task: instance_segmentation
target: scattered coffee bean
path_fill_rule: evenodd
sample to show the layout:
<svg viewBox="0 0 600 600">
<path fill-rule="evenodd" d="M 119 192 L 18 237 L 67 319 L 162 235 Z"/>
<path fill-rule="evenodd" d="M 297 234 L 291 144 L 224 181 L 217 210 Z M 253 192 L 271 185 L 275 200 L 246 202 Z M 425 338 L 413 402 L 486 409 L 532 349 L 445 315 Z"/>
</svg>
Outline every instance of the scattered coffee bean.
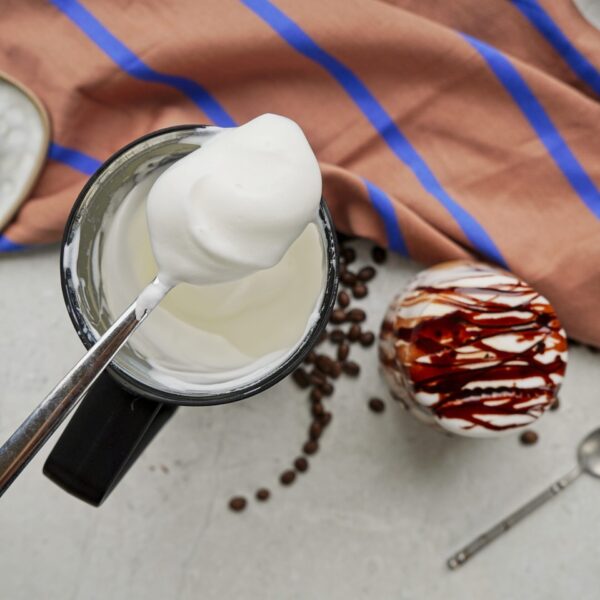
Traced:
<svg viewBox="0 0 600 600">
<path fill-rule="evenodd" d="M 348 357 L 350 351 L 350 347 L 348 343 L 347 342 L 343 342 L 338 348 L 337 355 L 337 359 L 342 362 L 345 361 Z"/>
<path fill-rule="evenodd" d="M 229 506 L 232 511 L 238 512 L 242 511 L 246 508 L 247 502 L 245 498 L 241 496 L 237 496 L 230 499 Z"/>
<path fill-rule="evenodd" d="M 344 310 L 342 309 L 334 309 L 330 317 L 330 321 L 335 324 L 339 324 L 343 323 L 346 319 L 346 314 Z"/>
<path fill-rule="evenodd" d="M 319 451 L 319 440 L 334 416 L 324 407 L 323 398 L 331 396 L 334 392 L 333 380 L 343 373 L 353 377 L 359 375 L 361 368 L 358 363 L 348 360 L 350 353 L 350 343 L 358 342 L 365 347 L 371 347 L 377 339 L 372 331 L 362 331 L 360 324 L 366 320 L 366 312 L 359 308 L 351 308 L 352 298 L 361 299 L 367 296 L 369 292 L 367 284 L 378 274 L 376 268 L 369 265 L 353 271 L 348 266 L 356 261 L 356 251 L 350 247 L 342 245 L 340 260 L 340 281 L 348 289 L 341 289 L 337 296 L 337 306 L 330 316 L 328 330 L 322 332 L 315 346 L 328 340 L 337 345 L 335 359 L 313 348 L 304 359 L 304 366 L 293 372 L 293 379 L 300 388 L 309 388 L 309 409 L 312 416 L 307 439 L 302 447 L 303 454 L 310 457 Z M 296 472 L 303 473 L 309 469 L 309 462 L 305 456 L 300 456 L 293 460 L 293 469 L 288 469 L 282 472 L 279 477 L 281 485 L 290 486 L 296 479 Z M 378 264 L 385 262 L 387 255 L 386 250 L 377 246 L 372 249 L 373 260 Z M 231 510 L 243 511 L 247 504 L 246 499 L 240 496 L 230 499 Z M 373 397 L 369 402 L 369 408 L 375 412 L 383 412 L 385 408 L 384 401 Z M 263 502 L 270 498 L 270 491 L 266 488 L 261 488 L 255 491 L 256 500 Z M 335 325 L 349 324 L 347 332 Z"/>
<path fill-rule="evenodd" d="M 342 366 L 343 372 L 350 376 L 354 377 L 359 375 L 360 371 L 360 366 L 356 362 L 350 361 L 345 361 Z"/>
<path fill-rule="evenodd" d="M 350 298 L 349 294 L 345 291 L 343 291 L 343 290 L 339 292 L 338 297 L 338 303 L 341 308 L 346 308 L 350 303 Z"/>
<path fill-rule="evenodd" d="M 555 411 L 559 409 L 560 407 L 560 402 L 559 398 L 555 398 L 555 399 L 551 405 L 550 408 L 551 411 Z"/>
<path fill-rule="evenodd" d="M 293 374 L 293 378 L 296 384 L 302 389 L 307 388 L 310 384 L 310 380 L 309 376 L 305 370 L 301 368 L 297 368 Z"/>
<path fill-rule="evenodd" d="M 353 286 L 356 282 L 356 275 L 352 272 L 348 270 L 346 270 L 340 273 L 340 281 L 347 286 Z"/>
<path fill-rule="evenodd" d="M 362 283 L 357 283 L 353 286 L 352 290 L 354 298 L 358 299 L 362 299 L 368 295 L 368 288 Z"/>
<path fill-rule="evenodd" d="M 270 495 L 270 491 L 266 488 L 259 488 L 256 493 L 255 496 L 257 500 L 263 502 L 269 499 Z"/>
<path fill-rule="evenodd" d="M 387 257 L 387 251 L 383 248 L 378 246 L 374 246 L 371 251 L 371 255 L 373 260 L 376 264 L 382 264 L 386 261 Z"/>
<path fill-rule="evenodd" d="M 310 400 L 313 402 L 320 402 L 322 398 L 322 391 L 318 388 L 313 388 L 310 394 Z"/>
<path fill-rule="evenodd" d="M 367 266 L 360 269 L 357 275 L 358 279 L 363 282 L 367 282 L 371 280 L 375 277 L 376 273 L 375 267 Z"/>
<path fill-rule="evenodd" d="M 296 475 L 295 471 L 291 470 L 285 470 L 280 476 L 280 480 L 281 484 L 285 485 L 289 485 L 293 483 L 296 477 Z"/>
<path fill-rule="evenodd" d="M 356 308 L 349 311 L 346 315 L 347 320 L 351 322 L 356 323 L 364 322 L 366 319 L 366 315 L 365 311 L 361 309 Z"/>
<path fill-rule="evenodd" d="M 311 425 L 309 429 L 309 438 L 312 440 L 318 440 L 322 433 L 322 427 L 320 423 L 316 421 L 314 421 Z"/>
<path fill-rule="evenodd" d="M 348 332 L 347 337 L 351 342 L 356 342 L 354 341 L 360 340 L 359 339 L 361 335 L 361 329 L 359 325 L 355 323 L 356 324 L 352 324 Z"/>
<path fill-rule="evenodd" d="M 310 383 L 315 386 L 320 386 L 324 385 L 327 381 L 325 375 L 321 371 L 317 369 L 313 369 L 309 375 Z"/>
<path fill-rule="evenodd" d="M 304 360 L 304 363 L 309 364 L 314 364 L 314 363 L 316 359 L 316 354 L 314 351 L 310 351 L 307 355 Z"/>
<path fill-rule="evenodd" d="M 346 264 L 350 264 L 356 260 L 356 252 L 353 248 L 349 247 L 344 247 L 341 252 L 341 256 Z"/>
<path fill-rule="evenodd" d="M 325 355 L 319 355 L 316 360 L 316 364 L 319 369 L 326 374 L 330 374 L 333 366 L 334 361 L 329 357 Z"/>
<path fill-rule="evenodd" d="M 318 442 L 315 440 L 309 440 L 304 444 L 303 448 L 303 452 L 308 455 L 312 455 L 316 453 L 318 451 L 319 447 Z"/>
<path fill-rule="evenodd" d="M 369 347 L 374 343 L 375 339 L 373 332 L 367 331 L 369 332 L 365 332 L 361 333 L 359 340 L 361 345 L 364 347 Z"/>
<path fill-rule="evenodd" d="M 330 376 L 336 379 L 341 375 L 342 371 L 342 365 L 338 362 L 333 362 L 331 368 L 330 372 Z"/>
<path fill-rule="evenodd" d="M 295 469 L 299 472 L 305 472 L 308 470 L 309 464 L 306 458 L 304 457 L 299 457 L 295 459 L 294 464 Z"/>
<path fill-rule="evenodd" d="M 520 440 L 523 445 L 533 445 L 538 441 L 539 437 L 535 431 L 531 430 L 525 430 L 520 436 Z"/>
<path fill-rule="evenodd" d="M 321 414 L 320 421 L 322 427 L 327 427 L 331 421 L 332 419 L 332 413 L 330 412 L 324 412 L 322 416 Z"/>
<path fill-rule="evenodd" d="M 334 329 L 330 334 L 330 341 L 335 344 L 339 344 L 343 342 L 345 339 L 345 334 L 342 330 L 338 329 Z"/>
<path fill-rule="evenodd" d="M 326 383 L 320 386 L 319 387 L 319 388 L 324 396 L 330 396 L 332 395 L 334 391 L 334 387 L 331 383 L 327 382 Z"/>
<path fill-rule="evenodd" d="M 385 404 L 382 399 L 376 398 L 371 398 L 368 403 L 369 408 L 372 412 L 376 413 L 380 413 L 384 412 L 385 408 Z"/>
</svg>

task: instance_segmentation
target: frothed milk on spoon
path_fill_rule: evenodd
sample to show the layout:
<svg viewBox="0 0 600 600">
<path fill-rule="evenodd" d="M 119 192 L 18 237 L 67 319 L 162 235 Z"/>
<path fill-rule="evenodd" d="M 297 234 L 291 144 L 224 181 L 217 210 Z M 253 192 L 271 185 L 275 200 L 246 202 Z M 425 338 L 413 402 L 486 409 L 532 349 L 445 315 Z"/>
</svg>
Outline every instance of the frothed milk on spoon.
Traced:
<svg viewBox="0 0 600 600">
<path fill-rule="evenodd" d="M 322 189 L 322 181 L 317 161 L 301 129 L 295 122 L 277 115 L 265 114 L 240 127 L 224 131 L 206 144 L 177 162 L 164 172 L 151 187 L 146 208 L 152 248 L 159 270 L 156 282 L 143 291 L 137 302 L 137 315 L 154 307 L 171 288 L 182 282 L 198 285 L 208 285 L 238 280 L 258 271 L 274 267 L 309 224 L 316 220 Z"/>
</svg>

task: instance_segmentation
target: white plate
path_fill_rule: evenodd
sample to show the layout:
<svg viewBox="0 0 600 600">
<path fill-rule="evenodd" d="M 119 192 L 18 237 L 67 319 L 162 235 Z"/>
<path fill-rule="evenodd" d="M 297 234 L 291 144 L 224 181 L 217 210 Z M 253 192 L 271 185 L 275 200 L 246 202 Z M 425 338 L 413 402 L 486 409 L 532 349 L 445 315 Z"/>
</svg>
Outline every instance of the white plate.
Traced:
<svg viewBox="0 0 600 600">
<path fill-rule="evenodd" d="M 45 160 L 49 137 L 49 123 L 47 113 L 38 99 L 26 88 L 6 75 L 0 72 L 0 229 L 6 225 L 29 194 L 38 177 Z"/>
</svg>

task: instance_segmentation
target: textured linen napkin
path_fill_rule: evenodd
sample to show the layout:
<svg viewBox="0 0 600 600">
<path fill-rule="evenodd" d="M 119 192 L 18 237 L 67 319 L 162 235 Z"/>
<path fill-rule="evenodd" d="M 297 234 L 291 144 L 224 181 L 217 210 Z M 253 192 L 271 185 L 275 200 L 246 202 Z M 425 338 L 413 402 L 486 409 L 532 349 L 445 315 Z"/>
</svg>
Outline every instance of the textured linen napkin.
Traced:
<svg viewBox="0 0 600 600">
<path fill-rule="evenodd" d="M 0 236 L 0 250 L 14 250 L 59 240 L 72 203 L 86 180 L 108 156 L 133 139 L 158 128 L 185 123 L 211 123 L 228 128 L 267 111 L 289 116 L 303 127 L 319 159 L 324 179 L 324 192 L 339 230 L 367 237 L 426 264 L 473 255 L 508 267 L 550 298 L 572 337 L 600 345 L 600 190 L 600 33 L 583 18 L 571 0 L 299 0 L 142 0 L 3 0 L 0 21 L 0 69 L 30 87 L 48 107 L 54 129 L 46 166 L 32 195 Z"/>
</svg>

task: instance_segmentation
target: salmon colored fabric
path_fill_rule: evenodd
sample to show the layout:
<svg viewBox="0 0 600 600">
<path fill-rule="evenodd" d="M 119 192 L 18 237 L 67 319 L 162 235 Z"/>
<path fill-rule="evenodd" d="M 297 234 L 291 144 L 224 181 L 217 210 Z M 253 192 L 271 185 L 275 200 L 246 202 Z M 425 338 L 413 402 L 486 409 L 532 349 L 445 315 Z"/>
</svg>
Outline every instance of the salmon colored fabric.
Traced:
<svg viewBox="0 0 600 600">
<path fill-rule="evenodd" d="M 267 111 L 289 116 L 303 127 L 319 159 L 324 179 L 324 192 L 340 231 L 364 236 L 426 264 L 475 255 L 508 267 L 551 299 L 571 336 L 600 345 L 600 318 L 596 317 L 600 290 L 600 35 L 568 0 L 302 0 L 175 0 L 169 3 L 152 0 L 3 0 L 0 21 L 0 69 L 26 84 L 43 100 L 51 115 L 53 135 L 47 166 L 30 198 L 1 236 L 7 249 L 59 241 L 71 205 L 89 175 L 117 149 L 147 132 L 176 124 L 200 122 L 232 127 Z"/>
</svg>

